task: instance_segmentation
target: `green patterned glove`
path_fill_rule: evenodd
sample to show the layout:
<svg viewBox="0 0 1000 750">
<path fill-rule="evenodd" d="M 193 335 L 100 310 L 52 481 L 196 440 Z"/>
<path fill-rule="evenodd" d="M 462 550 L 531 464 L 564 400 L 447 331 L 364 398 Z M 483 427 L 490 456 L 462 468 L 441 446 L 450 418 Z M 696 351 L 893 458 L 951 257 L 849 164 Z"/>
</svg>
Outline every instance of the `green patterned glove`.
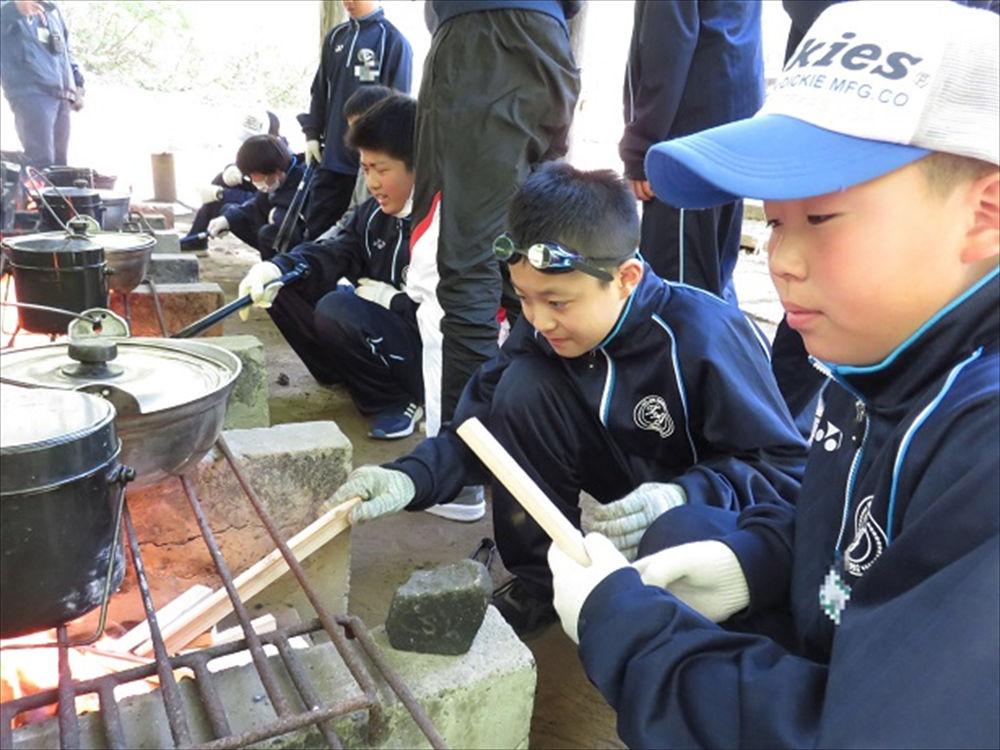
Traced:
<svg viewBox="0 0 1000 750">
<path fill-rule="evenodd" d="M 411 478 L 403 472 L 375 466 L 362 466 L 352 472 L 346 481 L 328 501 L 325 510 L 334 507 L 355 496 L 359 496 L 363 501 L 351 511 L 350 521 L 354 523 L 365 521 L 402 510 L 415 498 L 415 486 Z"/>
<path fill-rule="evenodd" d="M 642 484 L 619 500 L 599 506 L 594 511 L 591 531 L 599 533 L 607 537 L 630 561 L 635 559 L 639 542 L 643 534 L 653 521 L 668 510 L 686 503 L 686 494 L 681 486 L 673 483 L 660 483 L 651 482 Z"/>
</svg>

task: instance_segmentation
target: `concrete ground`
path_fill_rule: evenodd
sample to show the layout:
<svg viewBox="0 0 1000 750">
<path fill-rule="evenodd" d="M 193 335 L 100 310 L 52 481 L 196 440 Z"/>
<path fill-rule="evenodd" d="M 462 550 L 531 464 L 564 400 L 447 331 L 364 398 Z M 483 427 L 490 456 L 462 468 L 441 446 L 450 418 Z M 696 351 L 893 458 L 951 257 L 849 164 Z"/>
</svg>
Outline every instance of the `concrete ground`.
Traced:
<svg viewBox="0 0 1000 750">
<path fill-rule="evenodd" d="M 394 592 L 417 568 L 429 568 L 470 555 L 483 537 L 492 535 L 490 516 L 471 524 L 456 523 L 423 513 L 403 513 L 358 527 L 353 533 L 349 609 L 371 628 L 384 622 Z M 286 344 L 264 311 L 253 308 L 246 324 L 233 314 L 224 324 L 226 334 L 254 334 L 264 343 L 267 359 L 272 424 L 317 420 L 335 420 L 354 445 L 354 466 L 391 460 L 418 443 L 420 435 L 397 441 L 378 441 L 367 438 L 367 420 L 357 413 L 345 391 L 340 386 L 319 386 Z M 585 676 L 576 656 L 576 648 L 557 624 L 527 642 L 538 666 L 538 683 L 530 742 L 532 748 L 625 747 L 615 732 L 614 714 Z M 235 298 L 239 281 L 258 255 L 233 237 L 210 241 L 210 250 L 197 252 L 202 280 L 219 282 L 228 301 Z M 762 255 L 746 253 L 741 259 L 737 274 L 737 289 L 744 306 L 771 336 L 779 312 Z M 496 561 L 492 569 L 496 582 L 505 581 L 506 574 Z M 759 230 L 758 224 L 748 222 L 751 234 Z M 187 227 L 178 219 L 178 230 L 185 231 Z"/>
</svg>

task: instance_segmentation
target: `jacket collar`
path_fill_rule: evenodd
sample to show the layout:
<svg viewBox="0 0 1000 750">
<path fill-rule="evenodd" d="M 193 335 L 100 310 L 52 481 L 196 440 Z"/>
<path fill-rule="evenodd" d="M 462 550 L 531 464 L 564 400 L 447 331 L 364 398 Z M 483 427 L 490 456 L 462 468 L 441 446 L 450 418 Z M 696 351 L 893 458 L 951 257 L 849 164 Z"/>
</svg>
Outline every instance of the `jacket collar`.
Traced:
<svg viewBox="0 0 1000 750">
<path fill-rule="evenodd" d="M 997 312 L 1000 301 L 1000 279 L 996 268 L 975 285 L 939 311 L 879 363 L 861 367 L 822 363 L 836 380 L 852 392 L 876 404 L 883 398 L 889 404 L 897 404 L 913 397 L 925 388 L 928 383 L 940 377 L 958 361 L 984 346 L 996 346 L 1000 337 L 1000 317 Z"/>
</svg>

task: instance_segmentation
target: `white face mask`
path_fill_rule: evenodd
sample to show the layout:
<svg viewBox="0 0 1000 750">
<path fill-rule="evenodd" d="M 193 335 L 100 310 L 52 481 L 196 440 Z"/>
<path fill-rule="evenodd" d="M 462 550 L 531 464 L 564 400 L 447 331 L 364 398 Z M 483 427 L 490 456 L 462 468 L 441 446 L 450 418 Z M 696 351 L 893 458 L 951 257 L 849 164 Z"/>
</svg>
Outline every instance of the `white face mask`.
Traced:
<svg viewBox="0 0 1000 750">
<path fill-rule="evenodd" d="M 275 181 L 272 185 L 266 182 L 262 182 L 254 181 L 253 184 L 254 186 L 259 192 L 267 194 L 274 192 L 277 188 L 280 182 L 281 181 Z"/>
</svg>

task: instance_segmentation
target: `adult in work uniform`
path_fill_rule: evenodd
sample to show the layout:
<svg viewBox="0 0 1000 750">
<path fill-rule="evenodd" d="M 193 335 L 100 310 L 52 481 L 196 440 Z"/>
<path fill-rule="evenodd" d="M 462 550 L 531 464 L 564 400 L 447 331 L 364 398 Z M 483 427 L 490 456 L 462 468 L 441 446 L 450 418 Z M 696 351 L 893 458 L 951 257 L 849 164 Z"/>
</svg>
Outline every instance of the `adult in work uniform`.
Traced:
<svg viewBox="0 0 1000 750">
<path fill-rule="evenodd" d="M 432 435 L 451 417 L 467 379 L 499 348 L 497 315 L 501 299 L 501 274 L 491 243 L 502 232 L 507 207 L 517 188 L 534 166 L 567 153 L 567 137 L 579 91 L 579 73 L 572 54 L 566 20 L 577 12 L 581 2 L 550 0 L 431 0 L 425 5 L 433 39 L 425 63 L 419 98 L 416 142 L 412 253 L 407 291 L 420 306 L 417 313 L 422 338 L 427 435 Z"/>
<path fill-rule="evenodd" d="M 319 65 L 312 83 L 310 109 L 297 117 L 306 138 L 306 159 L 318 167 L 312 179 L 306 217 L 307 237 L 315 239 L 339 220 L 349 205 L 356 183 L 359 166 L 357 153 L 343 142 L 348 127 L 343 114 L 344 102 L 363 84 L 383 84 L 404 93 L 410 92 L 412 72 L 412 50 L 406 38 L 385 16 L 378 3 L 371 0 L 345 0 L 344 5 L 350 18 L 330 30 L 324 40 Z"/>
<path fill-rule="evenodd" d="M 18 0 L 0 3 L 0 81 L 14 117 L 14 124 L 28 164 L 38 168 L 66 164 L 70 131 L 70 110 L 78 111 L 83 105 L 83 76 L 69 52 L 67 27 L 60 11 L 54 2 L 37 2 L 33 0 Z"/>
<path fill-rule="evenodd" d="M 624 86 L 625 129 L 619 147 L 626 175 L 643 207 L 640 249 L 645 259 L 662 278 L 696 286 L 735 302 L 731 279 L 739 253 L 743 211 L 742 200 L 704 209 L 679 209 L 654 197 L 643 166 L 646 153 L 653 144 L 754 115 L 764 101 L 764 83 L 761 38 L 761 4 L 730 0 L 715 2 L 666 2 L 637 0 L 631 44 Z"/>
</svg>

